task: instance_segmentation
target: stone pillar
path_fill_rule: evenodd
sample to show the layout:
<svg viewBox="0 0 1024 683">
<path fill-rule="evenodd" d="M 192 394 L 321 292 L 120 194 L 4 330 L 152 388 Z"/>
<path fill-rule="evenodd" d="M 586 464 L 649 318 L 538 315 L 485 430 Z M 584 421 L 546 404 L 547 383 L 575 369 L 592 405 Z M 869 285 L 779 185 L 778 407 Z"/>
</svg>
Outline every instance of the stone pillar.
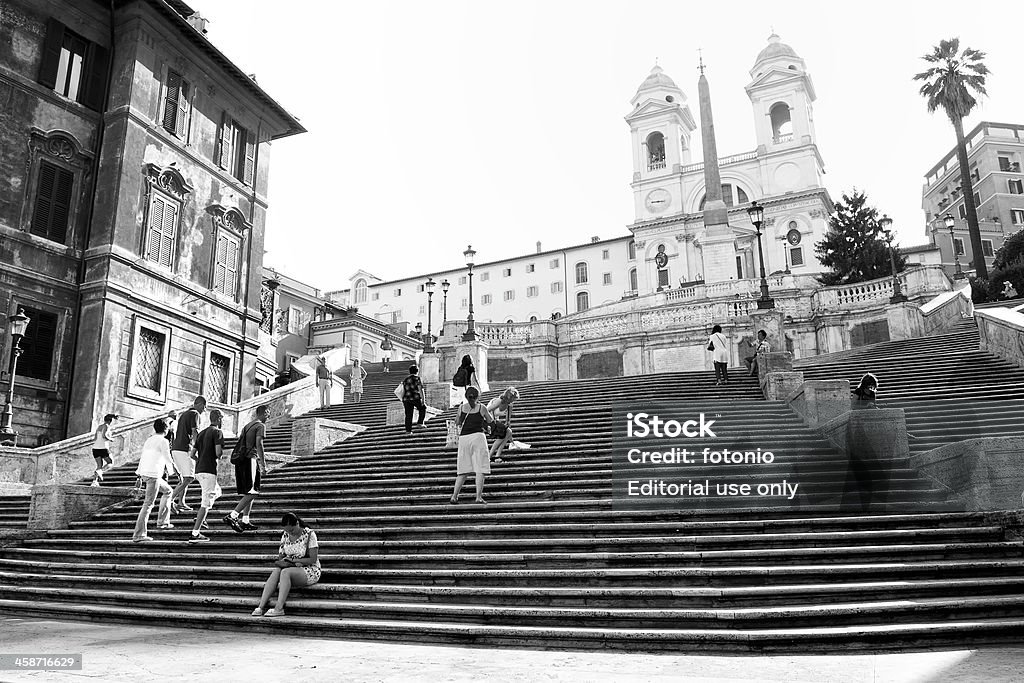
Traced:
<svg viewBox="0 0 1024 683">
<path fill-rule="evenodd" d="M 787 403 L 803 420 L 809 426 L 815 429 L 828 422 L 850 411 L 851 405 L 850 385 L 848 380 L 813 380 L 804 382 L 791 394 L 786 399 Z"/>
<path fill-rule="evenodd" d="M 347 439 L 360 432 L 365 431 L 366 427 L 362 425 L 317 417 L 296 419 L 292 424 L 291 443 L 291 454 L 297 456 L 312 455 L 331 445 Z"/>
<path fill-rule="evenodd" d="M 639 339 L 631 338 L 625 342 L 623 354 L 623 375 L 627 376 L 644 375 L 644 369 L 643 346 Z"/>
<path fill-rule="evenodd" d="M 92 487 L 85 485 L 63 484 L 44 484 L 33 487 L 27 528 L 36 530 L 43 529 L 67 529 L 70 522 L 88 518 L 105 508 L 131 498 L 132 487 Z"/>
<path fill-rule="evenodd" d="M 488 378 L 488 353 L 489 345 L 482 341 L 479 340 L 471 342 L 460 341 L 456 346 L 456 357 L 460 364 L 463 356 L 469 355 L 476 370 L 476 379 L 481 392 L 485 392 L 489 390 Z"/>
<path fill-rule="evenodd" d="M 841 502 L 844 509 L 863 510 L 871 509 L 884 510 L 890 494 L 890 473 L 894 467 L 902 467 L 902 461 L 909 456 L 909 450 L 904 409 L 864 409 L 850 411 L 822 425 L 819 431 L 848 457 L 848 470 Z"/>
<path fill-rule="evenodd" d="M 699 240 L 704 268 L 703 277 L 706 283 L 724 282 L 734 279 L 736 274 L 735 251 L 735 235 L 727 223 L 708 226 L 704 234 Z"/>
<path fill-rule="evenodd" d="M 424 385 L 436 383 L 440 382 L 440 354 L 436 353 L 424 353 L 420 355 L 419 364 L 419 375 Z"/>
<path fill-rule="evenodd" d="M 436 382 L 437 383 L 424 384 L 424 401 L 427 406 L 444 410 L 452 406 L 451 395 L 452 395 L 450 383 Z"/>
<path fill-rule="evenodd" d="M 788 352 L 771 352 L 759 354 L 757 365 L 759 384 L 766 399 L 771 400 L 781 400 L 797 389 L 803 382 L 803 372 L 793 372 L 792 365 L 792 354 Z"/>
<path fill-rule="evenodd" d="M 753 335 L 756 339 L 757 330 L 764 329 L 768 335 L 767 342 L 774 351 L 781 352 L 786 350 L 785 337 L 784 315 L 779 309 L 761 309 L 751 311 L 749 315 L 753 329 Z"/>
<path fill-rule="evenodd" d="M 404 425 L 405 417 L 404 404 L 400 401 L 394 401 L 387 404 L 386 422 L 386 426 L 395 426 Z M 425 423 L 443 412 L 440 408 L 432 407 L 428 403 L 424 419 Z M 417 418 L 418 413 L 414 411 L 413 415 L 414 425 Z"/>
<path fill-rule="evenodd" d="M 920 309 L 917 305 L 906 301 L 898 303 L 890 303 L 886 310 L 890 339 L 897 340 L 921 337 L 925 335 L 922 315 Z"/>
</svg>

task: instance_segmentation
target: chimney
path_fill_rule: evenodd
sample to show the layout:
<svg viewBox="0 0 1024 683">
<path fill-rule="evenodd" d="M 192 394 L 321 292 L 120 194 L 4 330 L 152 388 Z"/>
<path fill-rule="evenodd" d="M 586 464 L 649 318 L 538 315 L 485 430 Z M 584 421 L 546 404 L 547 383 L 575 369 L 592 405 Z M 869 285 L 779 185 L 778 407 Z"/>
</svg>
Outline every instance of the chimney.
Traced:
<svg viewBox="0 0 1024 683">
<path fill-rule="evenodd" d="M 542 245 L 541 241 L 537 241 L 536 244 L 536 252 L 541 254 L 542 250 Z"/>
<path fill-rule="evenodd" d="M 187 18 L 188 23 L 196 30 L 203 35 L 207 35 L 207 27 L 208 21 L 197 12 Z"/>
<path fill-rule="evenodd" d="M 596 243 L 600 241 L 600 237 L 598 236 L 592 236 L 591 239 L 591 243 Z"/>
</svg>

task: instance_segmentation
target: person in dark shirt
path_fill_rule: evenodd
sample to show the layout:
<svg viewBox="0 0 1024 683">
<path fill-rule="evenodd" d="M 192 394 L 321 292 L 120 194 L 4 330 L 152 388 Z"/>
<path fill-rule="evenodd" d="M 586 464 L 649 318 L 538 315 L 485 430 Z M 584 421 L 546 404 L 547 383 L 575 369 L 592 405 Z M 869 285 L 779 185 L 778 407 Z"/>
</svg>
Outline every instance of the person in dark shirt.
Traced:
<svg viewBox="0 0 1024 683">
<path fill-rule="evenodd" d="M 878 380 L 876 376 L 870 373 L 865 373 L 861 379 L 859 384 L 853 391 L 855 398 L 853 409 L 876 408 L 876 398 L 878 386 Z"/>
<path fill-rule="evenodd" d="M 237 532 L 254 531 L 260 527 L 250 522 L 251 510 L 256 497 L 260 494 L 262 475 L 266 473 L 267 466 L 264 448 L 264 440 L 266 433 L 265 425 L 269 416 L 269 409 L 267 405 L 261 405 L 256 408 L 255 418 L 244 427 L 238 439 L 245 439 L 247 457 L 235 465 L 235 479 L 236 493 L 241 497 L 234 510 L 222 518 L 222 522 Z"/>
<path fill-rule="evenodd" d="M 222 492 L 217 480 L 218 463 L 223 453 L 224 437 L 221 429 L 222 415 L 218 409 L 212 409 L 209 416 L 210 425 L 199 433 L 190 455 L 195 462 L 195 475 L 202 488 L 202 498 L 189 542 L 194 544 L 210 540 L 200 532 L 206 524 L 206 519 L 216 500 Z"/>
<path fill-rule="evenodd" d="M 199 431 L 200 413 L 205 412 L 207 400 L 202 396 L 196 396 L 193 405 L 179 416 L 175 430 L 175 435 L 171 445 L 171 452 L 172 460 L 179 476 L 180 480 L 172 495 L 171 507 L 173 512 L 188 511 L 193 509 L 185 503 L 185 496 L 189 485 L 194 481 L 194 462 L 190 456 L 194 441 Z"/>
<path fill-rule="evenodd" d="M 409 374 L 403 381 L 403 395 L 402 400 L 405 413 L 405 429 L 407 434 L 412 432 L 412 417 L 414 409 L 418 411 L 417 427 L 422 426 L 425 418 L 426 408 L 423 399 L 423 386 L 418 374 L 418 369 L 417 365 L 410 365 Z"/>
</svg>

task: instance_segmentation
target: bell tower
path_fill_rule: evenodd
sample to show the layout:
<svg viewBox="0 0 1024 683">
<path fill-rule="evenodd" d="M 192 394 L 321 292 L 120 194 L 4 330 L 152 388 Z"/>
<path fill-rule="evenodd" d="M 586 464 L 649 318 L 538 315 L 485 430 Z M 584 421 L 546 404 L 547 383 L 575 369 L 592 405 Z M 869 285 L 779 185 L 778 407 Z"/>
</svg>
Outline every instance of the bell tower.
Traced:
<svg viewBox="0 0 1024 683">
<path fill-rule="evenodd" d="M 636 221 L 640 222 L 683 211 L 682 200 L 682 168 L 691 162 L 691 134 L 697 128 L 684 94 L 659 66 L 655 65 L 632 99 L 633 110 L 624 118 L 630 127 L 633 153 L 633 176 L 631 186 L 634 191 Z"/>
<path fill-rule="evenodd" d="M 816 98 L 814 87 L 804 61 L 790 46 L 782 42 L 777 34 L 773 33 L 768 40 L 768 44 L 758 55 L 750 72 L 752 80 L 745 88 L 753 108 L 756 136 L 759 149 L 774 150 L 815 143 L 812 105 Z"/>
</svg>

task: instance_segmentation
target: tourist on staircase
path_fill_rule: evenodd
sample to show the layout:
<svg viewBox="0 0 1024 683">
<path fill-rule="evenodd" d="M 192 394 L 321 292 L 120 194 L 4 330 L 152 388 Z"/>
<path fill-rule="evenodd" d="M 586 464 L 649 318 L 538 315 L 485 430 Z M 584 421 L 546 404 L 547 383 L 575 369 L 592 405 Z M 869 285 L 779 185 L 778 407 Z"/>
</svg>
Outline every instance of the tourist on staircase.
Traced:
<svg viewBox="0 0 1024 683">
<path fill-rule="evenodd" d="M 753 354 L 745 358 L 744 361 L 748 370 L 748 375 L 752 376 L 758 373 L 758 362 L 760 354 L 770 353 L 770 346 L 767 340 L 767 332 L 762 329 L 757 332 L 757 340 L 749 344 L 754 350 Z"/>
<path fill-rule="evenodd" d="M 140 459 L 136 472 L 137 476 L 141 477 L 145 485 L 145 498 L 137 518 L 133 538 L 136 543 L 154 540 L 148 534 L 148 520 L 158 493 L 161 494 L 157 521 L 159 530 L 174 528 L 170 521 L 172 487 L 163 479 L 165 472 L 169 475 L 174 469 L 168 442 L 165 437 L 166 422 L 159 418 L 154 421 L 153 427 L 155 433 L 144 442 Z"/>
<path fill-rule="evenodd" d="M 513 434 L 510 428 L 512 416 L 512 404 L 520 397 L 517 388 L 510 387 L 492 400 L 487 405 L 487 410 L 495 421 L 490 430 L 490 435 L 495 441 L 489 452 L 489 458 L 497 463 L 502 463 L 501 452 L 511 442 Z"/>
<path fill-rule="evenodd" d="M 390 335 L 386 334 L 380 346 L 381 352 L 381 360 L 383 367 L 383 373 L 389 373 L 390 369 L 389 367 L 391 354 L 393 348 L 393 344 L 390 339 Z"/>
<path fill-rule="evenodd" d="M 231 459 L 235 466 L 236 493 L 242 497 L 234 509 L 222 518 L 222 522 L 238 533 L 257 530 L 258 526 L 251 523 L 250 516 L 254 500 L 260 493 L 262 474 L 266 474 L 266 461 L 264 449 L 264 440 L 266 433 L 265 425 L 269 414 L 268 406 L 262 405 L 256 408 L 256 417 L 244 427 L 238 438 L 240 443 L 236 445 L 237 462 L 234 453 Z"/>
<path fill-rule="evenodd" d="M 318 356 L 317 361 L 316 374 L 320 400 L 320 405 L 321 409 L 331 407 L 331 393 L 333 386 L 333 375 L 330 370 L 326 365 L 326 362 L 323 356 Z"/>
<path fill-rule="evenodd" d="M 210 425 L 200 432 L 190 456 L 196 461 L 195 475 L 202 488 L 201 501 L 189 542 L 194 543 L 206 542 L 210 539 L 201 533 L 202 529 L 208 527 L 206 519 L 216 500 L 223 493 L 217 479 L 218 462 L 223 453 L 222 413 L 215 408 L 209 413 Z"/>
<path fill-rule="evenodd" d="M 728 384 L 728 372 L 727 370 L 729 359 L 728 341 L 722 331 L 721 325 L 715 324 L 708 339 L 707 350 L 712 352 L 712 356 L 716 379 L 716 386 Z"/>
<path fill-rule="evenodd" d="M 284 514 L 282 518 L 283 531 L 279 548 L 279 555 L 273 571 L 265 584 L 259 605 L 252 611 L 252 616 L 276 617 L 285 615 L 284 608 L 291 589 L 304 586 L 311 586 L 317 583 L 321 576 L 321 567 L 318 555 L 318 542 L 315 532 L 306 526 L 296 514 L 290 512 Z M 276 590 L 278 595 L 275 607 L 267 611 L 266 607 Z"/>
<path fill-rule="evenodd" d="M 359 359 L 354 359 L 350 379 L 351 386 L 350 391 L 352 402 L 357 403 L 361 402 L 361 396 L 363 392 L 363 382 L 368 374 L 366 370 L 360 363 Z"/>
<path fill-rule="evenodd" d="M 465 391 L 467 387 L 474 386 L 479 390 L 479 383 L 475 380 L 476 372 L 471 358 L 468 354 L 463 356 L 460 366 L 455 373 L 452 380 L 453 391 L 451 397 L 450 405 L 461 405 L 465 399 Z"/>
<path fill-rule="evenodd" d="M 475 475 L 476 503 L 488 503 L 483 497 L 484 476 L 490 473 L 490 462 L 484 428 L 484 424 L 494 422 L 485 407 L 478 403 L 479 391 L 476 387 L 467 387 L 465 392 L 466 402 L 460 406 L 457 424 L 461 429 L 459 439 L 457 459 L 457 478 L 450 504 L 457 504 L 461 489 L 470 473 Z"/>
<path fill-rule="evenodd" d="M 853 391 L 855 398 L 853 404 L 853 409 L 866 409 L 877 408 L 876 401 L 877 391 L 879 383 L 877 377 L 871 373 L 865 373 L 862 377 L 858 385 Z"/>
<path fill-rule="evenodd" d="M 115 414 L 106 414 L 103 419 L 103 423 L 99 425 L 95 431 L 94 441 L 92 449 L 92 453 L 95 460 L 96 467 L 93 480 L 91 486 L 98 487 L 103 479 L 103 472 L 112 466 L 112 459 L 109 453 L 109 449 L 112 439 L 109 434 L 109 430 L 112 423 L 118 416 Z"/>
<path fill-rule="evenodd" d="M 171 505 L 173 512 L 192 511 L 191 507 L 186 504 L 185 497 L 188 487 L 194 480 L 194 462 L 190 455 L 195 438 L 199 431 L 200 414 L 205 411 L 207 402 L 204 396 L 197 396 L 191 407 L 182 413 L 178 420 L 174 438 L 171 448 L 171 456 L 180 480 L 173 492 Z"/>
<path fill-rule="evenodd" d="M 414 364 L 409 366 L 409 375 L 403 380 L 402 389 L 402 401 L 405 413 L 405 430 L 408 435 L 412 432 L 412 419 L 414 408 L 418 413 L 417 427 L 423 427 L 426 411 L 426 406 L 423 399 L 423 386 L 418 374 L 418 367 Z"/>
</svg>

